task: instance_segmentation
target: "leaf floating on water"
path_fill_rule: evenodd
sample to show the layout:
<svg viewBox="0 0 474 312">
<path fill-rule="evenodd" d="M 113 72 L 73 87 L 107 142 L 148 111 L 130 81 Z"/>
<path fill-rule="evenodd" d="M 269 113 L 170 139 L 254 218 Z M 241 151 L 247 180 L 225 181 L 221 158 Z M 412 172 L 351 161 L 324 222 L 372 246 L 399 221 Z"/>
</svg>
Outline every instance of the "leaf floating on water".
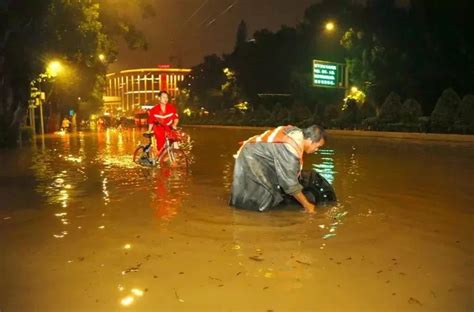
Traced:
<svg viewBox="0 0 474 312">
<path fill-rule="evenodd" d="M 135 266 L 129 268 L 123 271 L 122 270 L 122 275 L 124 275 L 131 272 L 138 272 L 139 269 L 141 265 L 141 263 L 140 263 Z"/>
<path fill-rule="evenodd" d="M 420 301 L 415 298 L 411 297 L 410 297 L 408 301 L 408 303 L 413 304 L 417 304 L 421 306 L 423 305 Z"/>
<path fill-rule="evenodd" d="M 184 300 L 180 298 L 176 290 L 173 291 L 175 291 L 175 295 L 176 299 L 180 302 L 184 302 Z"/>
<path fill-rule="evenodd" d="M 263 261 L 264 259 L 262 257 L 258 256 L 252 256 L 248 258 L 255 261 Z"/>
<path fill-rule="evenodd" d="M 310 263 L 305 262 L 298 260 L 296 260 L 296 262 L 301 264 L 310 266 L 312 264 Z"/>
<path fill-rule="evenodd" d="M 332 237 L 336 236 L 336 234 L 330 233 L 325 235 L 324 234 L 323 239 L 328 239 Z"/>
<path fill-rule="evenodd" d="M 219 281 L 223 281 L 221 279 L 210 276 L 209 275 L 209 279 Z"/>
</svg>

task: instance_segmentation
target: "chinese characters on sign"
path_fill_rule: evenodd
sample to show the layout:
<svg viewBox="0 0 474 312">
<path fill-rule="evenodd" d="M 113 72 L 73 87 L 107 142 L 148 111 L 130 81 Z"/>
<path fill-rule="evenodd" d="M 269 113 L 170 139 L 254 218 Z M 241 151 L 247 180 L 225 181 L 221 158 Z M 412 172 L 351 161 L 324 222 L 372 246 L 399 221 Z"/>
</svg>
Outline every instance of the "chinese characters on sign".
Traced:
<svg viewBox="0 0 474 312">
<path fill-rule="evenodd" d="M 318 60 L 313 60 L 313 86 L 319 87 L 340 88 L 344 88 L 346 83 L 345 82 L 345 78 L 346 74 L 344 70 L 344 64 L 334 63 L 327 62 Z"/>
</svg>

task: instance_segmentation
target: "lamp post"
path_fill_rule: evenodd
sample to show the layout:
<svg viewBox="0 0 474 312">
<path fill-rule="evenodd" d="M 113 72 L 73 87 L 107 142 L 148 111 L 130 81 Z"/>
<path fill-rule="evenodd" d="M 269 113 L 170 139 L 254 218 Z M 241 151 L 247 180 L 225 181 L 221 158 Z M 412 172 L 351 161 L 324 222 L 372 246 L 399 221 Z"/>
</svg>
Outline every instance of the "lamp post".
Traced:
<svg viewBox="0 0 474 312">
<path fill-rule="evenodd" d="M 38 87 L 40 94 L 39 100 L 40 116 L 40 122 L 41 134 L 43 137 L 45 132 L 44 129 L 44 124 L 43 107 L 43 103 L 45 103 L 46 99 L 46 94 L 41 89 L 41 83 L 40 81 L 39 88 Z M 48 65 L 46 69 L 46 74 L 53 78 L 54 78 L 59 74 L 62 69 L 62 64 L 58 61 L 51 61 Z"/>
</svg>

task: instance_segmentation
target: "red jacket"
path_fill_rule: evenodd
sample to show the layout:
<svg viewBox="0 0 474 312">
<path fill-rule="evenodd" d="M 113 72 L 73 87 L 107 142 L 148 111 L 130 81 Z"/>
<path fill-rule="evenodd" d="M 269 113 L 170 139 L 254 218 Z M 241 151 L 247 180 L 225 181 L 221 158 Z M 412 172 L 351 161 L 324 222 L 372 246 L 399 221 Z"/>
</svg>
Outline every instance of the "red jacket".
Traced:
<svg viewBox="0 0 474 312">
<path fill-rule="evenodd" d="M 164 113 L 161 109 L 161 104 L 158 104 L 151 108 L 149 112 L 149 116 L 148 123 L 151 124 L 160 123 L 158 124 L 164 125 L 170 127 L 173 123 L 174 120 L 179 119 L 179 116 L 176 109 L 172 104 L 168 103 L 167 102 L 166 107 Z"/>
</svg>

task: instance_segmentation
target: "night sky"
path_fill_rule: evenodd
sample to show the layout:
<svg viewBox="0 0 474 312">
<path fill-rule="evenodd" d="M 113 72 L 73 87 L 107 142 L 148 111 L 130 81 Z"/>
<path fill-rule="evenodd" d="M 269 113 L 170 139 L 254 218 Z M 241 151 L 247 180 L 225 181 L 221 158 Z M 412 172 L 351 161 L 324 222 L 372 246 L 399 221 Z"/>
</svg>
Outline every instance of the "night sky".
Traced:
<svg viewBox="0 0 474 312">
<path fill-rule="evenodd" d="M 241 20 L 246 20 L 249 39 L 256 30 L 266 28 L 274 31 L 279 29 L 281 25 L 295 26 L 303 17 L 304 10 L 312 4 L 319 2 L 316 0 L 152 0 L 157 15 L 147 19 L 135 18 L 137 25 L 145 34 L 149 47 L 147 51 L 130 51 L 125 44 L 121 44 L 117 62 L 111 65 L 110 72 L 122 69 L 144 67 L 155 67 L 159 64 L 165 64 L 178 65 L 178 56 L 181 55 L 182 66 L 189 67 L 199 64 L 205 55 L 215 53 L 219 55 L 231 52 L 235 43 L 237 28 Z M 176 56 L 176 60 L 169 61 L 171 56 Z"/>
</svg>

